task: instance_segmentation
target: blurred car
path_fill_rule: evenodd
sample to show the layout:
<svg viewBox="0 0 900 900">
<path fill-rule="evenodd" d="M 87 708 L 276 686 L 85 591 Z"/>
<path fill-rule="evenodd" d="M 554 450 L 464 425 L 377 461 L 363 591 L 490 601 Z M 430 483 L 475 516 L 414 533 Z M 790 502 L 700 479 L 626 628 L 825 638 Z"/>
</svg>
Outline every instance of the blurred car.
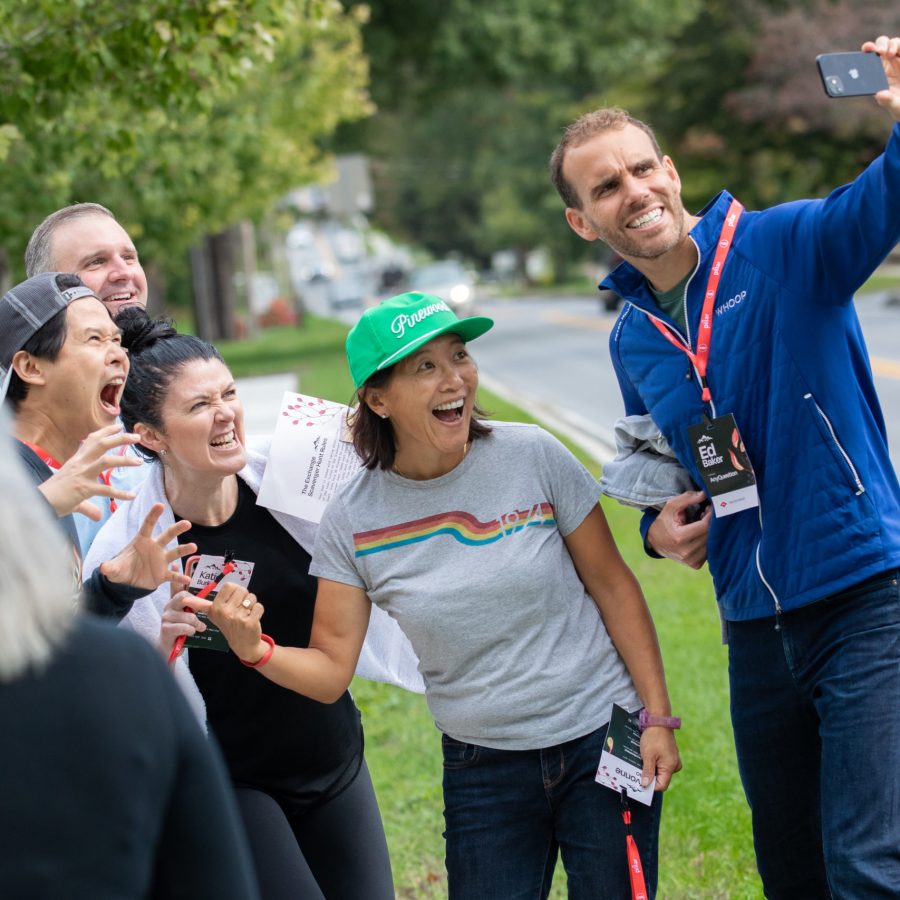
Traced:
<svg viewBox="0 0 900 900">
<path fill-rule="evenodd" d="M 437 296 L 445 301 L 460 318 L 473 315 L 475 306 L 474 276 L 457 260 L 442 260 L 421 267 L 412 272 L 409 278 L 409 289 Z"/>
<path fill-rule="evenodd" d="M 616 312 L 621 303 L 621 298 L 614 292 L 608 289 L 600 288 L 600 300 L 601 306 L 605 312 Z M 610 272 L 618 266 L 623 260 L 622 256 L 613 250 L 610 250 L 609 256 L 607 262 L 607 267 Z"/>
</svg>

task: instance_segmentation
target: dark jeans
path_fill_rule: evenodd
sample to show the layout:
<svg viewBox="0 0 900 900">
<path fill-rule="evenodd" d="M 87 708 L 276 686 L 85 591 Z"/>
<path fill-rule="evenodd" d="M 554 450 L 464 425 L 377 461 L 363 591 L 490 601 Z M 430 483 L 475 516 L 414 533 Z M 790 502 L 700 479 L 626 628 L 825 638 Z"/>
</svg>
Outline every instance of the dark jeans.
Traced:
<svg viewBox="0 0 900 900">
<path fill-rule="evenodd" d="M 558 851 L 567 873 L 569 897 L 575 900 L 627 900 L 631 894 L 620 800 L 615 792 L 594 782 L 606 726 L 581 738 L 548 748 L 524 751 L 499 750 L 463 743 L 443 735 L 446 859 L 450 900 L 537 900 L 548 896 Z M 657 879 L 657 843 L 662 797 L 656 794 L 651 808 L 632 801 L 632 829 L 640 851 L 649 897 L 654 898 Z"/>
<path fill-rule="evenodd" d="M 757 862 L 767 897 L 795 900 L 821 898 L 900 898 L 900 590 L 896 573 L 891 572 L 821 601 L 781 615 L 777 630 L 773 619 L 728 623 L 731 709 L 740 773 L 751 811 Z"/>
</svg>

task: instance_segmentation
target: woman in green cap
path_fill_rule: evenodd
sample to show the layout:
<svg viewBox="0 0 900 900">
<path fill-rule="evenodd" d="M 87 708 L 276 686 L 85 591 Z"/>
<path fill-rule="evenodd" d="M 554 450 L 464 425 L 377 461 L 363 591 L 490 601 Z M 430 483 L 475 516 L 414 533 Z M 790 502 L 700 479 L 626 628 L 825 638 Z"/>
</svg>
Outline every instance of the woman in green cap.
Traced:
<svg viewBox="0 0 900 900">
<path fill-rule="evenodd" d="M 409 292 L 367 311 L 347 337 L 347 356 L 360 399 L 351 430 L 364 467 L 329 504 L 319 530 L 310 572 L 320 578 L 310 647 L 272 647 L 261 636 L 259 617 L 242 616 L 237 602 L 231 619 L 219 622 L 246 660 L 268 659 L 260 671 L 272 681 L 327 703 L 340 697 L 352 678 L 373 602 L 397 620 L 418 654 L 429 707 L 442 734 L 449 897 L 485 900 L 547 896 L 559 851 L 567 872 L 570 897 L 626 897 L 631 890 L 620 795 L 594 782 L 613 703 L 641 716 L 642 781 L 663 791 L 680 765 L 657 637 L 640 588 L 618 553 L 598 502 L 597 482 L 558 441 L 537 426 L 484 421 L 475 403 L 479 373 L 466 345 L 494 325 L 484 316 L 458 320 L 443 300 Z M 655 893 L 657 840 L 661 801 L 657 792 L 649 806 L 634 804 L 631 825 L 650 897 Z"/>
</svg>

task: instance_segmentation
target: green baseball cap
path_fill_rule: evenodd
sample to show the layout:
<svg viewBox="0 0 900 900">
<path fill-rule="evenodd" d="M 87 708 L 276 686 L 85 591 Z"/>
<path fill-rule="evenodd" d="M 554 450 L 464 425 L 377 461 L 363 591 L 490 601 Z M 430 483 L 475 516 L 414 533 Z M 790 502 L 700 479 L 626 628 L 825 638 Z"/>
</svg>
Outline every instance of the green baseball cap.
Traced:
<svg viewBox="0 0 900 900">
<path fill-rule="evenodd" d="M 459 319 L 445 301 L 435 296 L 417 292 L 409 292 L 386 299 L 377 306 L 366 310 L 346 338 L 346 353 L 354 384 L 358 389 L 376 372 L 396 363 L 439 335 L 449 332 L 455 333 L 465 342 L 475 339 L 493 327 L 494 321 L 488 317 L 476 316 Z"/>
</svg>

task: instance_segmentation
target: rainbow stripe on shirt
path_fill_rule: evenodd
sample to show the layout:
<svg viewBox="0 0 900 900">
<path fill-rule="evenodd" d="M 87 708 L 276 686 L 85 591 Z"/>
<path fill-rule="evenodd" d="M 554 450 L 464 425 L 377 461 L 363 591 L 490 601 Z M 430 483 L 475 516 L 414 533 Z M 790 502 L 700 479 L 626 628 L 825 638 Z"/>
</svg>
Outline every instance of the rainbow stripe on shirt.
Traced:
<svg viewBox="0 0 900 900">
<path fill-rule="evenodd" d="M 504 537 L 520 532 L 530 527 L 556 527 L 555 513 L 551 503 L 540 502 L 525 510 L 517 509 L 484 523 L 467 512 L 455 510 L 364 532 L 354 533 L 355 556 L 360 557 L 424 541 L 442 535 L 448 535 L 460 543 L 469 546 L 483 546 L 491 544 Z"/>
</svg>

